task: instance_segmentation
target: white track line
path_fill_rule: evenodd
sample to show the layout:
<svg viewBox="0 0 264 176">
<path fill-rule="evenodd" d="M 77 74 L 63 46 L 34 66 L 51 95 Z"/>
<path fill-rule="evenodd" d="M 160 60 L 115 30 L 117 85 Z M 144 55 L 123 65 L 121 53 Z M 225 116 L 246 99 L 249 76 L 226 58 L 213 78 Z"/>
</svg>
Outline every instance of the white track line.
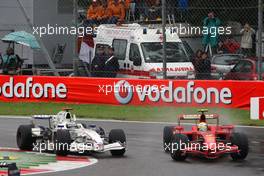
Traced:
<svg viewBox="0 0 264 176">
<path fill-rule="evenodd" d="M 177 122 L 157 122 L 141 121 L 133 121 L 117 120 L 101 119 L 97 119 L 83 118 L 79 118 L 76 120 L 83 121 L 100 122 L 104 122 L 121 123 L 128 123 L 145 124 L 163 124 L 170 125 L 177 124 Z M 0 116 L 0 120 L 1 118 L 6 119 L 29 119 L 32 117 L 28 116 Z M 245 128 L 260 129 L 264 129 L 264 126 L 247 126 L 239 125 L 235 125 L 235 127 L 240 128 Z M 192 125 L 189 123 L 182 123 L 180 124 L 187 125 Z"/>
</svg>

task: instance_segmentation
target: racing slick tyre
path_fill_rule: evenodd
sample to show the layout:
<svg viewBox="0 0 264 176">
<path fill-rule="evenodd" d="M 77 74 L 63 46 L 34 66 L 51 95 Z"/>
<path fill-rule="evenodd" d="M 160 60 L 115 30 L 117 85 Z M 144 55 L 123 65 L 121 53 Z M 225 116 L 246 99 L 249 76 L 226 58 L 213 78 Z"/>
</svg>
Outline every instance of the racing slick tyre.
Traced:
<svg viewBox="0 0 264 176">
<path fill-rule="evenodd" d="M 68 130 L 64 130 L 60 129 L 61 130 L 57 130 L 57 131 L 54 138 L 55 142 L 55 153 L 60 156 L 66 156 L 69 152 L 70 145 L 72 141 L 71 138 L 70 134 Z"/>
<path fill-rule="evenodd" d="M 119 142 L 123 144 L 124 145 L 126 145 L 126 137 L 124 131 L 121 129 L 114 129 L 110 131 L 109 136 L 109 143 Z M 113 157 L 114 156 L 123 156 L 126 150 L 125 147 L 124 149 L 118 150 L 110 150 L 110 151 Z"/>
<path fill-rule="evenodd" d="M 231 137 L 231 145 L 235 145 L 239 147 L 238 148 L 239 152 L 237 153 L 232 153 L 230 154 L 233 160 L 235 161 L 239 160 L 243 160 L 247 157 L 249 149 L 248 144 L 248 139 L 246 135 L 242 133 L 233 133 Z"/>
<path fill-rule="evenodd" d="M 173 127 L 171 126 L 165 126 L 163 132 L 163 147 L 165 152 L 169 152 L 170 150 L 170 145 L 173 135 Z"/>
<path fill-rule="evenodd" d="M 171 144 L 172 144 L 171 149 L 171 156 L 173 160 L 178 161 L 183 161 L 187 158 L 187 154 L 182 150 L 186 149 L 183 147 L 187 147 L 189 142 L 189 140 L 187 136 L 183 134 L 176 134 L 175 136 L 174 134 Z"/>
<path fill-rule="evenodd" d="M 32 128 L 35 126 L 31 125 L 20 125 L 17 131 L 16 137 L 17 145 L 20 148 L 18 149 L 25 150 L 32 150 L 33 148 L 33 143 L 37 142 L 36 141 L 32 136 Z"/>
</svg>

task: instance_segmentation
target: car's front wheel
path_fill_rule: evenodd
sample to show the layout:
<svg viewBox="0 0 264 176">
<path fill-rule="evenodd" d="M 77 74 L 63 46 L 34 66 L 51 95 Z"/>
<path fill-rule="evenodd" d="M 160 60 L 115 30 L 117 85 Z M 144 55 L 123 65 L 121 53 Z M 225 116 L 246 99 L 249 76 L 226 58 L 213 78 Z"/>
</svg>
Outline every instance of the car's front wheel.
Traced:
<svg viewBox="0 0 264 176">
<path fill-rule="evenodd" d="M 35 126 L 31 125 L 20 125 L 17 131 L 16 137 L 17 145 L 20 148 L 18 149 L 25 150 L 32 150 L 33 148 L 33 144 L 35 141 L 35 140 L 32 136 L 32 128 Z"/>
<path fill-rule="evenodd" d="M 114 129 L 110 131 L 109 136 L 109 143 L 119 142 L 124 145 L 126 145 L 126 136 L 123 130 L 121 129 Z M 118 150 L 110 150 L 111 154 L 114 156 L 123 156 L 126 150 L 125 147 L 124 149 Z"/>
<path fill-rule="evenodd" d="M 69 153 L 70 147 L 72 141 L 71 139 L 70 132 L 67 130 L 57 130 L 57 132 L 55 134 L 54 138 L 55 142 L 54 140 L 55 146 L 55 153 L 60 156 L 65 156 Z"/>
<path fill-rule="evenodd" d="M 183 150 L 187 149 L 184 147 L 187 147 L 189 142 L 189 140 L 187 136 L 183 134 L 175 134 L 173 137 L 171 144 L 171 156 L 173 160 L 178 161 L 184 161 L 187 157 L 187 153 Z"/>
<path fill-rule="evenodd" d="M 236 153 L 232 153 L 231 155 L 232 159 L 236 161 L 239 160 L 243 160 L 247 157 L 249 149 L 248 144 L 248 139 L 246 135 L 242 133 L 233 133 L 231 137 L 231 145 L 235 145 L 238 146 L 238 150 L 240 150 Z"/>
<path fill-rule="evenodd" d="M 173 135 L 173 127 L 171 126 L 165 126 L 163 130 L 163 147 L 165 152 L 169 152 L 171 147 L 171 142 Z"/>
</svg>

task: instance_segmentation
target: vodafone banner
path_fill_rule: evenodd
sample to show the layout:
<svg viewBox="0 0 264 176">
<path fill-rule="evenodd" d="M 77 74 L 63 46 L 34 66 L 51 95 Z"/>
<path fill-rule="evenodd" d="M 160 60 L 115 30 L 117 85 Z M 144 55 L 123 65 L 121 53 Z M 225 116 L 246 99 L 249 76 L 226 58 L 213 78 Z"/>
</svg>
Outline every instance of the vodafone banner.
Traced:
<svg viewBox="0 0 264 176">
<path fill-rule="evenodd" d="M 264 120 L 264 97 L 252 97 L 250 101 L 251 101 L 250 104 L 250 118 L 253 120 Z"/>
<path fill-rule="evenodd" d="M 264 82 L 215 81 L 167 80 L 146 80 L 124 79 L 82 78 L 58 77 L 39 77 L 17 76 L 12 77 L 8 76 L 0 76 L 0 101 L 11 102 L 54 102 L 77 103 L 124 105 L 154 105 L 158 106 L 162 105 L 171 106 L 221 107 L 236 108 L 241 108 L 250 109 L 250 97 L 264 97 Z"/>
</svg>

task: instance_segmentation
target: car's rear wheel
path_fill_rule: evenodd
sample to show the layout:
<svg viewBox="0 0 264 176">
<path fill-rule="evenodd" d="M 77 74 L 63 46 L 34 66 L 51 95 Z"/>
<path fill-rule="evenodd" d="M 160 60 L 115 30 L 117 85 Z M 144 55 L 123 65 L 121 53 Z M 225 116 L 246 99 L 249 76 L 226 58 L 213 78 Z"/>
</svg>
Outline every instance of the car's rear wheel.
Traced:
<svg viewBox="0 0 264 176">
<path fill-rule="evenodd" d="M 33 143 L 35 143 L 35 139 L 32 136 L 32 128 L 35 126 L 31 125 L 20 125 L 17 131 L 16 137 L 17 145 L 20 148 L 18 149 L 25 150 L 32 150 L 33 148 Z"/>
<path fill-rule="evenodd" d="M 247 157 L 249 149 L 248 144 L 248 139 L 246 135 L 242 133 L 233 133 L 231 137 L 231 145 L 235 145 L 239 147 L 238 148 L 239 152 L 235 153 L 232 153 L 231 155 L 232 159 L 236 161 L 239 160 L 243 160 Z"/>
<path fill-rule="evenodd" d="M 183 150 L 187 149 L 184 147 L 187 147 L 189 142 L 189 140 L 187 136 L 183 134 L 175 134 L 173 137 L 171 145 L 172 145 L 171 148 L 171 156 L 173 160 L 178 161 L 184 161 L 187 157 L 187 153 Z"/>
<path fill-rule="evenodd" d="M 109 136 L 109 143 L 119 142 L 124 145 L 126 145 L 126 136 L 123 130 L 121 129 L 114 129 L 110 131 Z M 125 147 L 124 149 L 118 150 L 110 150 L 111 154 L 114 156 L 123 156 L 126 150 Z"/>
<path fill-rule="evenodd" d="M 173 135 L 173 127 L 171 126 L 165 126 L 163 132 L 163 147 L 165 152 L 169 152 L 171 147 L 171 142 Z"/>
<path fill-rule="evenodd" d="M 60 156 L 66 156 L 69 152 L 70 146 L 72 141 L 71 139 L 70 132 L 67 130 L 57 130 L 57 131 L 54 138 L 55 142 L 54 141 L 55 145 L 55 153 Z"/>
</svg>

